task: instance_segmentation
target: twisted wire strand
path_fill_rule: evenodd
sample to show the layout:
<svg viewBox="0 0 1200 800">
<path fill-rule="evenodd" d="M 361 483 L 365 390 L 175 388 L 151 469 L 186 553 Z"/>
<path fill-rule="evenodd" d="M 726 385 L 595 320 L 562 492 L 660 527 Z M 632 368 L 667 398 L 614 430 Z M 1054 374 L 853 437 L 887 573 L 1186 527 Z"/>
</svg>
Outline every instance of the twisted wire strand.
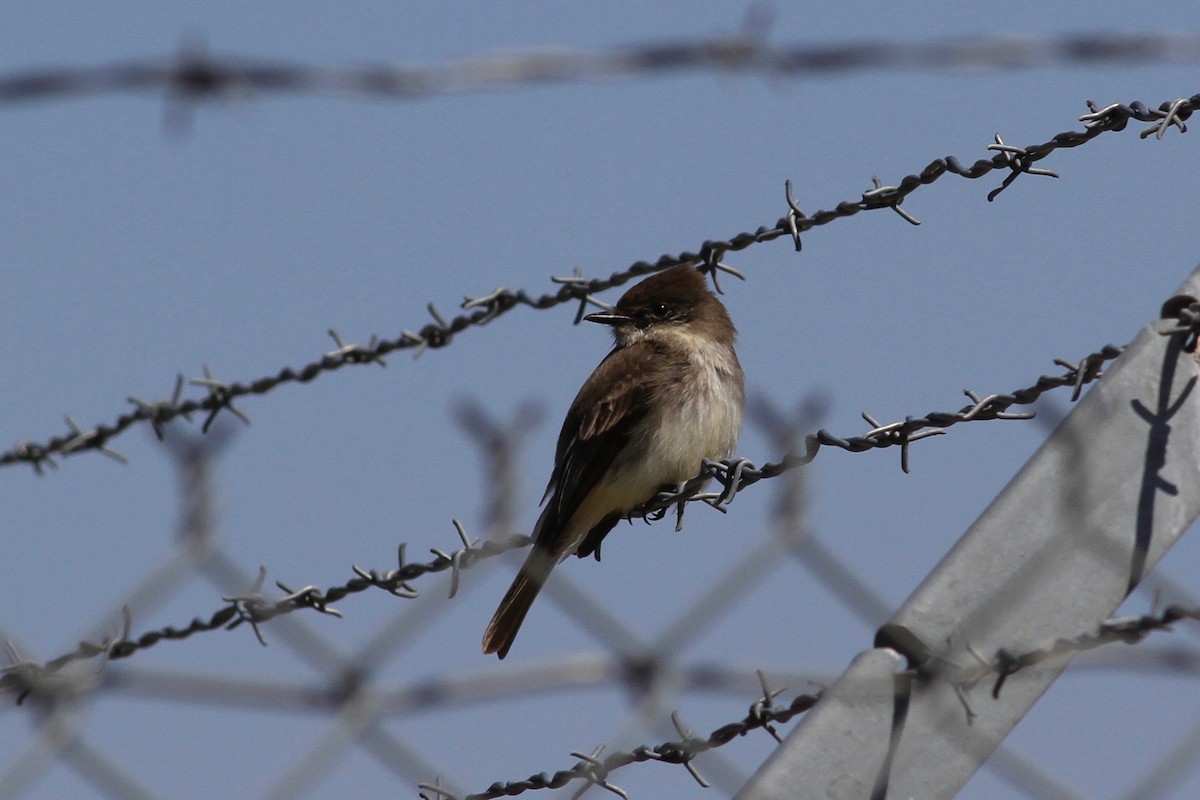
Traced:
<svg viewBox="0 0 1200 800">
<path fill-rule="evenodd" d="M 331 67 L 231 56 L 215 57 L 194 43 L 185 44 L 174 56 L 127 61 L 104 66 L 36 69 L 0 76 L 0 103 L 20 103 L 115 92 L 163 92 L 174 101 L 236 98 L 269 93 L 329 94 L 402 100 L 511 87 L 617 79 L 691 71 L 738 72 L 776 79 L 871 70 L 907 70 L 1024 69 L 1056 65 L 1153 63 L 1186 64 L 1200 62 L 1200 34 L 1191 31 L 1132 33 L 1002 34 L 908 42 L 859 41 L 773 45 L 766 41 L 765 30 L 747 27 L 740 31 L 699 39 L 631 44 L 600 50 L 543 47 L 491 53 L 430 65 Z"/>
<path fill-rule="evenodd" d="M 482 792 L 467 795 L 463 800 L 488 800 L 520 794 L 528 790 L 561 788 L 572 782 L 581 780 L 601 786 L 625 797 L 620 789 L 608 783 L 607 777 L 611 772 L 634 763 L 657 761 L 689 767 L 696 756 L 727 744 L 756 730 L 773 731 L 773 725 L 787 723 L 794 717 L 811 709 L 819 701 L 820 694 L 804 694 L 796 696 L 788 705 L 777 708 L 770 704 L 776 692 L 769 692 L 752 704 L 749 713 L 741 720 L 723 725 L 702 738 L 693 736 L 675 721 L 681 735 L 680 739 L 651 746 L 643 745 L 626 752 L 614 752 L 602 760 L 576 753 L 581 759 L 575 766 L 549 775 L 543 772 L 519 781 L 494 783 Z M 458 800 L 434 784 L 422 784 L 418 787 L 429 793 L 430 800 L 438 796 L 450 800 Z"/>
<path fill-rule="evenodd" d="M 244 594 L 227 597 L 227 604 L 206 619 L 196 618 L 182 628 L 168 626 L 131 637 L 128 611 L 120 633 L 99 642 L 81 641 L 75 650 L 40 664 L 22 659 L 10 650 L 8 667 L 0 668 L 0 691 L 18 691 L 20 700 L 45 677 L 52 675 L 74 661 L 101 656 L 105 661 L 126 658 L 163 641 L 179 641 L 200 633 L 223 629 L 230 630 L 250 623 L 261 643 L 266 643 L 257 625 L 275 617 L 305 608 L 340 616 L 330 605 L 348 596 L 374 588 L 381 589 L 400 597 L 417 597 L 409 582 L 427 574 L 468 568 L 479 561 L 513 549 L 528 546 L 532 539 L 524 534 L 483 542 L 466 542 L 463 548 L 449 555 L 438 550 L 435 559 L 422 563 L 407 563 L 404 558 L 405 545 L 399 547 L 399 567 L 382 573 L 354 567 L 358 577 L 323 591 L 309 585 L 296 591 L 277 581 L 278 586 L 288 595 L 272 602 L 261 591 L 266 569 L 261 570 L 254 586 Z"/>
<path fill-rule="evenodd" d="M 764 479 L 777 477 L 788 471 L 813 462 L 822 446 L 831 446 L 855 453 L 890 447 L 901 448 L 901 469 L 909 472 L 908 449 L 912 443 L 931 436 L 944 434 L 950 427 L 961 423 L 986 420 L 1019 420 L 1032 418 L 1032 413 L 1013 413 L 1008 410 L 1014 406 L 1032 404 L 1047 392 L 1058 388 L 1072 387 L 1072 400 L 1077 399 L 1084 386 L 1102 377 L 1103 365 L 1119 356 L 1124 349 L 1110 344 L 1084 357 L 1078 364 L 1056 358 L 1055 363 L 1065 368 L 1064 374 L 1056 376 L 1042 375 L 1031 385 L 1006 394 L 993 394 L 982 398 L 967 389 L 965 393 L 974 401 L 955 412 L 930 412 L 923 416 L 906 416 L 903 421 L 881 425 L 867 414 L 863 415 L 874 428 L 861 436 L 839 437 L 823 429 L 804 438 L 805 452 L 788 454 L 781 461 L 757 467 L 746 459 L 732 459 L 720 462 L 707 461 L 698 475 L 676 490 L 661 493 L 643 507 L 642 511 L 646 517 L 660 518 L 673 506 L 679 508 L 680 502 L 695 499 L 722 510 L 743 489 Z M 700 493 L 699 488 L 711 478 L 723 486 L 720 492 Z"/>
<path fill-rule="evenodd" d="M 920 173 L 907 175 L 896 186 L 877 185 L 856 201 L 842 201 L 833 208 L 806 215 L 792 196 L 790 180 L 785 191 L 789 212 L 770 227 L 765 226 L 721 240 L 705 240 L 697 251 L 663 255 L 653 262 L 640 260 L 604 279 L 558 278 L 561 288 L 535 297 L 523 290 L 514 291 L 501 287 L 482 297 L 465 297 L 460 307 L 466 312 L 447 321 L 430 302 L 428 309 L 434 321 L 413 332 L 405 329 L 398 338 L 386 339 L 373 338 L 366 344 L 345 344 L 335 330 L 330 332 L 339 348 L 298 369 L 286 367 L 271 375 L 247 382 L 226 383 L 215 378 L 207 365 L 204 377 L 190 381 L 209 390 L 203 398 L 182 400 L 183 376 L 178 376 L 172 398 L 151 402 L 129 397 L 136 409 L 86 431 L 68 417 L 69 432 L 38 443 L 26 440 L 0 455 L 0 467 L 28 463 L 41 475 L 44 465 L 57 466 L 53 458 L 95 449 L 117 459 L 125 458 L 108 447 L 108 442 L 136 423 L 150 423 L 161 438 L 164 424 L 181 416 L 189 420 L 192 413 L 207 413 L 202 429 L 206 431 L 220 411 L 227 410 L 248 423 L 249 418 L 232 404 L 247 395 L 264 395 L 284 383 L 306 383 L 348 365 L 385 364 L 382 357 L 396 350 L 416 349 L 416 353 L 448 346 L 456 335 L 472 327 L 483 326 L 521 305 L 542 311 L 569 302 L 578 302 L 577 322 L 595 293 L 624 284 L 633 278 L 681 264 L 697 265 L 711 274 L 718 289 L 721 270 L 741 275 L 721 261 L 726 254 L 789 235 L 799 251 L 802 234 L 813 228 L 869 210 L 892 209 L 916 223 L 899 205 L 912 193 L 948 173 L 975 180 L 996 170 L 1009 170 L 1001 185 L 989 194 L 990 201 L 1022 174 L 1050 175 L 1054 173 L 1032 166 L 1060 148 L 1078 147 L 1106 132 L 1123 130 L 1131 120 L 1153 123 L 1140 134 L 1161 138 L 1171 126 L 1186 132 L 1186 121 L 1200 105 L 1200 93 L 1188 98 L 1164 102 L 1155 110 L 1140 102 L 1102 107 L 1089 101 L 1090 112 L 1080 117 L 1086 129 L 1061 133 L 1046 142 L 1022 148 L 1005 145 L 999 135 L 989 148 L 997 152 L 991 159 L 982 159 L 965 168 L 954 155 L 933 160 Z"/>
</svg>

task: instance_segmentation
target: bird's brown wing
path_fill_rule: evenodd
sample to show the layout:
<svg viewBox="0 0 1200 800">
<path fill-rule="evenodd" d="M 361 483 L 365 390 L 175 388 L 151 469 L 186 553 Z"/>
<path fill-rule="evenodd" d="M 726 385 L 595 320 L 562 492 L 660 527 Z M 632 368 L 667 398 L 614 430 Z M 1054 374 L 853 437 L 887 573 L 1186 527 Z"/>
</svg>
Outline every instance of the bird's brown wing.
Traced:
<svg viewBox="0 0 1200 800">
<path fill-rule="evenodd" d="M 538 525 L 537 542 L 555 555 L 559 555 L 568 543 L 557 541 L 566 523 L 580 506 L 590 490 L 603 476 L 619 452 L 628 444 L 632 429 L 645 417 L 648 397 L 655 388 L 647 383 L 647 372 L 657 356 L 654 346 L 644 341 L 611 352 L 596 369 L 581 389 L 566 416 L 558 441 L 554 468 L 546 493 L 551 500 Z"/>
</svg>

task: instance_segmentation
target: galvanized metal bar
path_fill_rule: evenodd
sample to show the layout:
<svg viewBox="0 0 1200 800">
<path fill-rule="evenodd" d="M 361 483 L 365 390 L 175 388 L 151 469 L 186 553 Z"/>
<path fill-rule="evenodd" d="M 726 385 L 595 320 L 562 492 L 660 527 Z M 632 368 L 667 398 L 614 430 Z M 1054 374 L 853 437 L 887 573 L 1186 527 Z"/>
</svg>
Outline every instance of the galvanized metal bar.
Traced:
<svg viewBox="0 0 1200 800">
<path fill-rule="evenodd" d="M 862 654 L 738 794 L 740 800 L 779 798 L 952 798 L 1068 664 L 1067 654 L 1011 674 L 995 698 L 991 678 L 970 685 L 966 678 L 1002 651 L 1019 654 L 1092 630 L 1109 616 L 1200 513 L 1200 396 L 1196 356 L 1184 349 L 1185 335 L 1162 336 L 1179 321 L 1164 318 L 1150 322 L 879 633 L 876 649 Z M 1200 297 L 1200 272 L 1198 268 L 1164 307 L 1164 315 Z M 896 671 L 902 653 L 912 669 Z"/>
</svg>

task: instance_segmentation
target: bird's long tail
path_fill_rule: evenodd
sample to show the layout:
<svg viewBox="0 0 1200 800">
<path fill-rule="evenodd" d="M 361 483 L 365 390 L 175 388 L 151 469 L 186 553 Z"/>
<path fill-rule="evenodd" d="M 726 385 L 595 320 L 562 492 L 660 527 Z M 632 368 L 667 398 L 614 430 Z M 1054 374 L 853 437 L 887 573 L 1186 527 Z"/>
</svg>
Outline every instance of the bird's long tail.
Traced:
<svg viewBox="0 0 1200 800">
<path fill-rule="evenodd" d="M 505 658 L 533 602 L 540 591 L 557 560 L 535 544 L 533 548 L 501 602 L 486 630 L 483 639 L 483 652 L 487 654 L 496 653 L 500 659 Z"/>
</svg>

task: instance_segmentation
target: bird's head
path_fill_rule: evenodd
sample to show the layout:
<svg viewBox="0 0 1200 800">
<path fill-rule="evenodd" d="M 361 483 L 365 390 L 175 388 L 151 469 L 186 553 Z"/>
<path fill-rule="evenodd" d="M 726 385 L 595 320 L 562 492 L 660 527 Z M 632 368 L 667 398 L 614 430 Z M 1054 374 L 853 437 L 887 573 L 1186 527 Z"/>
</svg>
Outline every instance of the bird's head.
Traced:
<svg viewBox="0 0 1200 800">
<path fill-rule="evenodd" d="M 653 275 L 629 289 L 619 300 L 613 310 L 589 314 L 583 319 L 611 326 L 617 346 L 624 347 L 642 339 L 664 334 L 670 335 L 669 331 L 707 338 L 719 343 L 732 344 L 736 332 L 724 305 L 708 290 L 704 276 L 689 264 L 682 264 Z"/>
</svg>

